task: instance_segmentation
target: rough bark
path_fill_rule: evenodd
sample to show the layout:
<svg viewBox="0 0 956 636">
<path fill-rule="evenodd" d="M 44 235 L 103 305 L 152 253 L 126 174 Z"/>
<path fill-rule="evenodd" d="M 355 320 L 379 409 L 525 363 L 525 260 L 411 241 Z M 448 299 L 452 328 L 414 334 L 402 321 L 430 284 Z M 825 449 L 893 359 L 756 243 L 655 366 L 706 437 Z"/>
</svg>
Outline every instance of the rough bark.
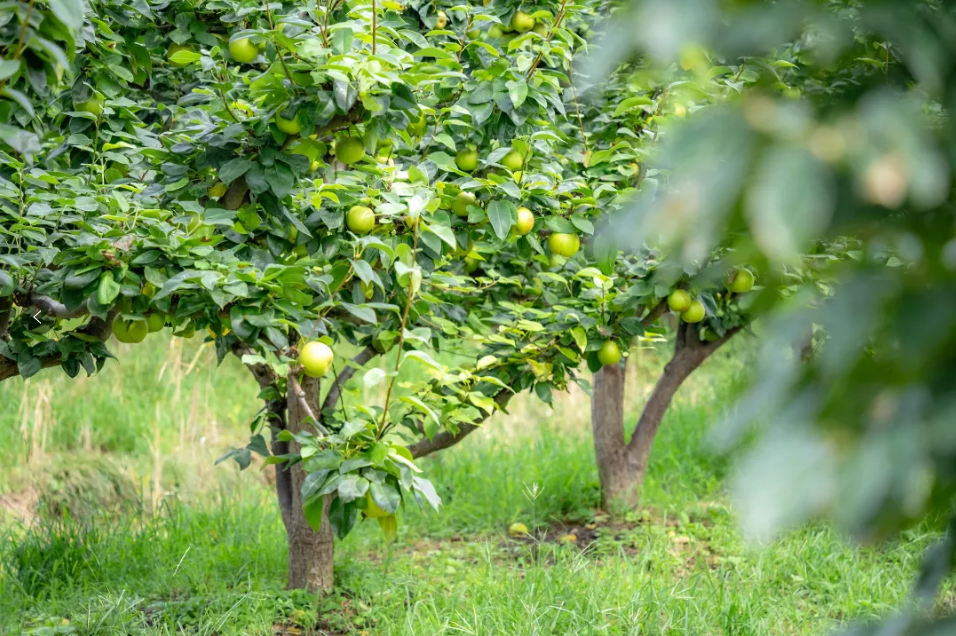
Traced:
<svg viewBox="0 0 956 636">
<path fill-rule="evenodd" d="M 3 298 L 0 298 L 0 338 L 4 338 L 6 337 L 9 326 L 12 309 L 12 299 L 7 297 Z"/>
<path fill-rule="evenodd" d="M 332 496 L 325 496 L 320 530 L 316 533 L 307 522 L 302 511 L 301 488 L 306 476 L 303 464 L 299 463 L 290 468 L 292 508 L 282 513 L 289 541 L 289 588 L 306 588 L 311 591 L 330 591 L 333 585 L 334 535 L 328 515 Z M 287 408 L 287 425 L 289 431 L 295 433 L 306 429 L 305 420 L 319 413 L 320 381 L 314 378 L 304 378 L 300 388 L 294 375 L 290 373 Z M 301 446 L 293 440 L 289 445 L 289 452 L 299 452 Z"/>
<path fill-rule="evenodd" d="M 636 472 L 633 455 L 629 453 L 624 434 L 624 401 L 626 368 L 623 364 L 604 367 L 594 375 L 591 405 L 591 416 L 594 450 L 601 488 L 602 505 L 606 510 L 616 506 L 636 506 L 638 493 L 634 479 Z"/>
</svg>

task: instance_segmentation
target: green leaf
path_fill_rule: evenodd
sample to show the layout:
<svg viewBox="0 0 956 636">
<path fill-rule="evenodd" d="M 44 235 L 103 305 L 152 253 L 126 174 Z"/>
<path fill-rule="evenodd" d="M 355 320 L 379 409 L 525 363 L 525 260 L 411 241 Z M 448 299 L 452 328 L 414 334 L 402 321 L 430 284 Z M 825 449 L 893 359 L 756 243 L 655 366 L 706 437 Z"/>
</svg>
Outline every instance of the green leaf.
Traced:
<svg viewBox="0 0 956 636">
<path fill-rule="evenodd" d="M 21 63 L 19 59 L 15 60 L 0 60 L 0 81 L 8 79 L 10 77 L 19 70 Z"/>
<path fill-rule="evenodd" d="M 332 38 L 332 46 L 333 52 L 337 55 L 342 55 L 346 53 L 351 49 L 354 37 L 352 29 L 347 26 L 342 26 L 334 31 Z"/>
<path fill-rule="evenodd" d="M 18 370 L 21 376 L 24 380 L 28 379 L 40 371 L 42 367 L 42 362 L 40 358 L 34 357 L 30 352 L 25 352 L 18 355 L 17 362 Z"/>
<path fill-rule="evenodd" d="M 409 360 L 416 360 L 423 363 L 432 368 L 440 372 L 444 372 L 442 366 L 426 353 L 418 350 L 414 350 L 406 353 L 403 359 L 402 364 Z"/>
<path fill-rule="evenodd" d="M 372 500 L 383 510 L 390 513 L 395 513 L 401 502 L 401 497 L 398 491 L 394 487 L 387 483 L 378 483 L 372 482 L 370 485 L 370 492 Z"/>
<path fill-rule="evenodd" d="M 202 56 L 200 53 L 194 51 L 184 50 L 179 50 L 170 56 L 170 62 L 180 66 L 185 66 L 201 60 Z"/>
<path fill-rule="evenodd" d="M 343 503 L 347 503 L 358 499 L 364 497 L 369 487 L 369 482 L 363 477 L 355 473 L 349 473 L 343 477 L 339 483 L 338 490 L 338 494 Z"/>
<path fill-rule="evenodd" d="M 322 521 L 324 501 L 322 496 L 314 496 L 307 500 L 303 506 L 303 512 L 306 520 L 309 525 L 314 531 L 319 532 L 322 526 Z"/>
<path fill-rule="evenodd" d="M 488 206 L 488 218 L 496 235 L 500 239 L 506 239 L 517 218 L 517 209 L 515 205 L 509 201 L 494 200 Z"/>
<path fill-rule="evenodd" d="M 413 488 L 416 494 L 422 496 L 437 512 L 442 504 L 442 500 L 436 491 L 433 484 L 429 480 L 414 475 L 413 480 Z"/>
<path fill-rule="evenodd" d="M 363 377 L 363 384 L 366 390 L 378 385 L 387 375 L 385 371 L 380 368 L 376 367 L 367 371 Z"/>
<path fill-rule="evenodd" d="M 113 274 L 111 271 L 106 271 L 101 275 L 97 293 L 97 302 L 101 305 L 106 306 L 110 306 L 119 294 L 121 289 L 120 285 L 114 281 Z"/>
<path fill-rule="evenodd" d="M 222 166 L 219 172 L 219 179 L 225 184 L 230 184 L 236 179 L 246 173 L 252 167 L 253 162 L 247 159 L 241 158 L 237 158 L 228 162 Z"/>
<path fill-rule="evenodd" d="M 391 106 L 396 109 L 401 110 L 407 110 L 417 107 L 417 102 L 412 91 L 406 85 L 399 82 L 392 82 L 391 87 L 392 91 Z"/>
<path fill-rule="evenodd" d="M 509 96 L 515 108 L 519 108 L 525 101 L 528 95 L 528 85 L 524 79 L 515 80 L 507 82 L 507 86 L 509 91 Z"/>
<path fill-rule="evenodd" d="M 68 28 L 73 31 L 80 29 L 83 25 L 84 19 L 83 2 L 80 0 L 48 0 L 48 4 L 56 17 Z"/>
<path fill-rule="evenodd" d="M 411 405 L 423 412 L 429 417 L 436 428 L 440 426 L 440 422 L 436 413 L 417 397 L 411 396 L 401 396 L 400 401 Z"/>
<path fill-rule="evenodd" d="M 15 287 L 14 281 L 11 275 L 7 272 L 3 270 L 0 270 L 0 297 L 10 296 L 12 294 Z"/>
</svg>

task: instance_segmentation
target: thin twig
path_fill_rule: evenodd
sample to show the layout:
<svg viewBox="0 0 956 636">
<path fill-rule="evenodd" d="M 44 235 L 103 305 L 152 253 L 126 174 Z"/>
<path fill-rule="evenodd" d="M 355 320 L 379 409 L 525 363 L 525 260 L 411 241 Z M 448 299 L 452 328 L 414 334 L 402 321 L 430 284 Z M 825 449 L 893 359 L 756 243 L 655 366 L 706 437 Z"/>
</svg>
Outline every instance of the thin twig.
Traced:
<svg viewBox="0 0 956 636">
<path fill-rule="evenodd" d="M 573 61 L 569 59 L 569 78 L 573 101 L 579 125 L 581 136 L 585 151 L 585 156 L 588 156 L 589 150 L 587 136 L 583 124 L 583 119 L 580 111 L 577 93 L 573 76 Z"/>
<path fill-rule="evenodd" d="M 380 440 L 386 429 L 385 425 L 388 413 L 389 404 L 402 360 L 403 346 L 407 321 L 412 300 L 414 295 L 413 288 L 413 277 L 410 273 L 406 303 L 404 309 L 400 327 L 400 332 L 397 344 L 397 351 L 395 368 L 395 372 L 389 383 L 385 400 L 384 405 L 382 418 L 379 425 L 376 438 Z M 418 241 L 419 237 L 419 223 L 414 223 L 414 240 L 412 252 L 412 261 L 414 264 L 414 257 L 417 252 Z"/>
<path fill-rule="evenodd" d="M 376 55 L 376 44 L 377 22 L 376 0 L 372 0 L 371 7 L 372 5 L 372 55 Z"/>
<path fill-rule="evenodd" d="M 562 2 L 557 15 L 551 29 L 546 37 L 545 44 L 549 44 L 553 38 L 561 22 L 565 16 L 565 12 L 567 0 L 562 0 Z M 530 81 L 543 56 L 544 51 L 543 47 L 539 52 L 535 60 L 529 70 L 526 76 L 526 81 Z"/>
</svg>

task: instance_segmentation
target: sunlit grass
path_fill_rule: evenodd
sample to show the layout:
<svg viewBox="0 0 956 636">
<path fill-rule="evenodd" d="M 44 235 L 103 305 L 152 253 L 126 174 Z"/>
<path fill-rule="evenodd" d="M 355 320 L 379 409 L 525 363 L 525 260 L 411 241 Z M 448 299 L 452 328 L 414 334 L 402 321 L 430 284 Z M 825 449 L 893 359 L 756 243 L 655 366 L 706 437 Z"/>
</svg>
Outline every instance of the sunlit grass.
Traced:
<svg viewBox="0 0 956 636">
<path fill-rule="evenodd" d="M 408 634 L 819 634 L 846 621 L 886 615 L 904 601 L 922 550 L 935 539 L 929 532 L 914 531 L 893 545 L 863 548 L 851 545 L 826 526 L 812 525 L 765 546 L 750 545 L 739 535 L 722 484 L 729 462 L 710 453 L 705 434 L 736 390 L 750 353 L 746 342 L 716 357 L 682 389 L 655 446 L 641 509 L 617 526 L 594 516 L 599 497 L 585 394 L 579 391 L 559 399 L 552 410 L 536 400 L 522 399 L 461 445 L 422 463 L 446 502 L 440 515 L 409 509 L 403 515 L 397 543 L 387 550 L 376 524 L 362 523 L 337 549 L 338 593 L 321 601 L 303 593 L 285 591 L 285 534 L 266 476 L 255 467 L 239 475 L 234 464 L 212 467 L 215 456 L 248 436 L 247 424 L 258 407 L 251 377 L 233 360 L 216 369 L 210 351 L 158 340 L 128 352 L 99 377 L 77 383 L 46 374 L 28 383 L 9 382 L 0 387 L 0 456 L 11 469 L 0 486 L 9 496 L 34 487 L 49 495 L 51 475 L 62 475 L 67 457 L 81 464 L 89 452 L 127 477 L 140 498 L 131 505 L 76 519 L 42 515 L 28 528 L 0 512 L 0 633 L 157 634 L 272 634 L 275 625 L 319 626 L 331 633 Z M 559 543 L 556 528 L 540 544 L 509 539 L 506 529 L 515 520 L 543 530 L 558 522 L 597 524 L 596 541 L 585 550 L 581 542 Z M 630 423 L 667 351 L 644 351 L 632 360 L 628 391 Z M 45 381 L 51 394 L 46 443 L 38 452 L 24 436 L 23 420 Z"/>
</svg>

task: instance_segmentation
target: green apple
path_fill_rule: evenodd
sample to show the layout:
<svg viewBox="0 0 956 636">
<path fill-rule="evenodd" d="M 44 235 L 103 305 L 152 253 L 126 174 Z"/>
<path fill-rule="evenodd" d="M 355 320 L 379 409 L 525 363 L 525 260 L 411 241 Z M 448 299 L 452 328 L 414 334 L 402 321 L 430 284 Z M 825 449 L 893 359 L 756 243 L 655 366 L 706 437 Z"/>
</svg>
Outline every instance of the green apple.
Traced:
<svg viewBox="0 0 956 636">
<path fill-rule="evenodd" d="M 682 313 L 690 309 L 692 303 L 692 299 L 689 293 L 684 290 L 678 289 L 671 293 L 668 298 L 668 305 L 670 309 L 676 313 Z"/>
<path fill-rule="evenodd" d="M 514 150 L 510 150 L 500 161 L 500 164 L 512 172 L 516 172 L 522 170 L 524 164 L 524 160 L 520 153 Z"/>
<path fill-rule="evenodd" d="M 229 42 L 228 48 L 230 55 L 235 61 L 243 64 L 252 62 L 258 57 L 259 51 L 256 45 L 252 42 L 250 38 L 239 38 Z"/>
<path fill-rule="evenodd" d="M 294 116 L 290 119 L 286 119 L 277 113 L 275 117 L 275 122 L 278 129 L 288 135 L 297 135 L 301 132 L 302 127 L 297 115 Z"/>
<path fill-rule="evenodd" d="M 493 24 L 488 30 L 486 35 L 487 39 L 499 39 L 503 37 L 504 31 L 500 24 Z"/>
<path fill-rule="evenodd" d="M 514 229 L 515 233 L 521 236 L 527 235 L 529 233 L 533 230 L 535 222 L 535 218 L 532 212 L 527 207 L 520 207 L 518 210 L 518 219 Z"/>
<path fill-rule="evenodd" d="M 753 273 L 746 269 L 740 269 L 731 274 L 728 281 L 728 286 L 732 292 L 739 294 L 747 293 L 752 289 L 755 283 L 755 279 Z"/>
<path fill-rule="evenodd" d="M 165 327 L 167 319 L 166 314 L 159 312 L 152 312 L 147 317 L 146 323 L 148 328 L 148 333 L 154 333 L 160 331 Z"/>
<path fill-rule="evenodd" d="M 82 102 L 74 102 L 74 111 L 90 113 L 97 117 L 101 115 L 103 111 L 104 105 L 103 99 L 98 95 L 94 93 L 90 99 Z"/>
<path fill-rule="evenodd" d="M 146 337 L 149 332 L 147 322 L 142 320 L 127 321 L 117 317 L 113 322 L 112 328 L 117 340 L 123 343 L 141 343 Z"/>
<path fill-rule="evenodd" d="M 350 165 L 359 161 L 365 157 L 365 147 L 363 141 L 357 137 L 346 136 L 337 139 L 334 149 L 334 154 L 337 160 L 346 165 Z"/>
<path fill-rule="evenodd" d="M 302 366 L 307 376 L 317 378 L 324 376 L 330 367 L 334 356 L 332 349 L 324 343 L 319 341 L 310 341 L 303 346 L 299 355 L 299 362 Z"/>
<path fill-rule="evenodd" d="M 364 206 L 357 205 L 351 207 L 347 213 L 346 224 L 349 230 L 356 234 L 366 234 L 374 228 L 376 222 L 374 213 L 371 208 Z"/>
<path fill-rule="evenodd" d="M 478 269 L 480 262 L 479 260 L 469 256 L 464 258 L 464 268 L 467 273 L 471 273 Z"/>
<path fill-rule="evenodd" d="M 481 30 L 476 28 L 469 30 L 466 34 L 470 40 L 476 40 L 480 38 L 481 34 Z"/>
<path fill-rule="evenodd" d="M 458 193 L 458 194 L 453 201 L 451 207 L 454 214 L 460 217 L 467 217 L 468 213 L 467 206 L 475 204 L 476 198 L 475 193 L 462 191 Z"/>
<path fill-rule="evenodd" d="M 448 18 L 446 14 L 442 11 L 438 11 L 436 19 L 435 29 L 443 29 L 447 26 L 448 22 Z"/>
<path fill-rule="evenodd" d="M 693 300 L 689 309 L 681 314 L 680 316 L 683 321 L 687 323 L 697 323 L 702 321 L 706 314 L 704 306 L 700 301 L 695 299 Z"/>
<path fill-rule="evenodd" d="M 535 26 L 533 27 L 532 32 L 536 33 L 542 37 L 546 38 L 548 34 L 548 30 L 544 23 L 540 22 L 536 22 Z"/>
<path fill-rule="evenodd" d="M 478 152 L 474 149 L 464 149 L 457 152 L 455 159 L 456 164 L 459 169 L 465 172 L 472 172 L 477 168 L 478 162 Z"/>
<path fill-rule="evenodd" d="M 524 33 L 534 28 L 536 21 L 534 17 L 522 11 L 517 11 L 512 18 L 511 25 L 513 29 L 519 33 Z"/>
<path fill-rule="evenodd" d="M 569 258 L 575 255 L 580 248 L 580 239 L 576 234 L 556 233 L 552 233 L 549 238 L 549 245 L 552 253 L 556 255 L 563 256 Z"/>
<path fill-rule="evenodd" d="M 600 362 L 605 366 L 615 365 L 621 360 L 621 351 L 619 346 L 614 340 L 607 340 L 599 350 L 597 355 Z"/>
</svg>

